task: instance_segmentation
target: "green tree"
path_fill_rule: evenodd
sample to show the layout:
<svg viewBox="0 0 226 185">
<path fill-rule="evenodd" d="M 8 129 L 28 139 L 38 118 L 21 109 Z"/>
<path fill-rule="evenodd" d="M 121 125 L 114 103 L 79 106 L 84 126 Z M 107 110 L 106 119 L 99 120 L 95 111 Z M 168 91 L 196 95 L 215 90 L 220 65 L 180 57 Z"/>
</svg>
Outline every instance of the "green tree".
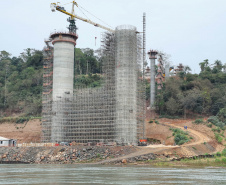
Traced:
<svg viewBox="0 0 226 185">
<path fill-rule="evenodd" d="M 210 60 L 207 59 L 205 60 L 204 61 L 204 62 L 199 63 L 201 69 L 201 73 L 202 71 L 203 73 L 208 66 L 209 62 L 208 61 Z"/>
</svg>

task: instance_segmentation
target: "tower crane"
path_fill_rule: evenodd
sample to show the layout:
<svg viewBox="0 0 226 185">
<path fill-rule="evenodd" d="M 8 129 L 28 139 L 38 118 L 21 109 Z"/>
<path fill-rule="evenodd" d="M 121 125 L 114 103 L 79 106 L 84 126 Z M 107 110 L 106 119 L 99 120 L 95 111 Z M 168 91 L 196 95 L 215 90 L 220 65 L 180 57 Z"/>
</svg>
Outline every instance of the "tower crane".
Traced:
<svg viewBox="0 0 226 185">
<path fill-rule="evenodd" d="M 83 21 L 93 25 L 97 27 L 99 27 L 106 30 L 110 32 L 115 32 L 114 30 L 99 24 L 92 21 L 88 19 L 83 18 L 77 15 L 75 15 L 74 10 L 74 6 L 77 6 L 78 8 L 78 4 L 74 1 L 72 3 L 72 12 L 70 13 L 65 10 L 64 7 L 58 5 L 58 3 L 51 3 L 51 8 L 52 12 L 55 12 L 56 10 L 61 12 L 65 14 L 71 16 L 68 18 L 68 22 L 70 22 L 69 29 L 70 32 L 74 32 L 75 33 L 77 29 L 76 25 L 75 24 L 75 18 Z"/>
</svg>

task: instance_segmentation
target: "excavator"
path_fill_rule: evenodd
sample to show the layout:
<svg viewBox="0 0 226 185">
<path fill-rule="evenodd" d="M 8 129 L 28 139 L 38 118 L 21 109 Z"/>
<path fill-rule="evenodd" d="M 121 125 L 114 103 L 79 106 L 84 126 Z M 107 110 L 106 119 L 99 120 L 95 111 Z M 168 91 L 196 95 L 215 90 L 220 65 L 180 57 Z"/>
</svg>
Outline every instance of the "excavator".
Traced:
<svg viewBox="0 0 226 185">
<path fill-rule="evenodd" d="M 67 12 L 64 7 L 60 6 L 59 3 L 51 3 L 50 7 L 51 7 L 52 12 L 55 12 L 56 10 L 70 16 L 68 19 L 69 24 L 70 22 L 69 28 L 68 26 L 69 32 L 77 33 L 76 32 L 77 28 L 75 24 L 75 18 L 88 23 L 97 27 L 99 27 L 113 33 L 115 32 L 114 30 L 99 24 L 92 21 L 88 19 L 83 18 L 77 15 L 75 15 L 74 6 L 80 7 L 79 6 L 74 0 L 72 3 L 71 1 L 72 5 L 72 9 L 71 13 Z"/>
</svg>

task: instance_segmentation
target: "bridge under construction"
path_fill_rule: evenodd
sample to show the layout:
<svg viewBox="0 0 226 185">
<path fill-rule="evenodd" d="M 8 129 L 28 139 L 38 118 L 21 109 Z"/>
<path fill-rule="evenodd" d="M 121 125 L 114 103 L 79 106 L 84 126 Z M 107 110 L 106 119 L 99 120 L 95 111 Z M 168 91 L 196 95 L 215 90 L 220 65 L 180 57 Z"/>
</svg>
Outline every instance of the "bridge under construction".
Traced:
<svg viewBox="0 0 226 185">
<path fill-rule="evenodd" d="M 101 51 L 103 60 L 102 76 L 104 80 L 102 86 L 98 87 L 73 86 L 75 62 L 74 55 L 76 41 L 78 37 L 76 33 L 69 30 L 67 33 L 58 32 L 52 33 L 46 41 L 46 46 L 44 49 L 44 54 L 45 58 L 44 63 L 43 88 L 42 136 L 42 142 L 48 143 L 51 142 L 69 142 L 86 143 L 91 142 L 100 143 L 116 143 L 120 145 L 137 145 L 139 139 L 145 138 L 145 87 L 142 72 L 142 38 L 139 34 L 134 26 L 123 25 L 118 27 L 113 31 L 109 31 L 103 34 Z"/>
</svg>

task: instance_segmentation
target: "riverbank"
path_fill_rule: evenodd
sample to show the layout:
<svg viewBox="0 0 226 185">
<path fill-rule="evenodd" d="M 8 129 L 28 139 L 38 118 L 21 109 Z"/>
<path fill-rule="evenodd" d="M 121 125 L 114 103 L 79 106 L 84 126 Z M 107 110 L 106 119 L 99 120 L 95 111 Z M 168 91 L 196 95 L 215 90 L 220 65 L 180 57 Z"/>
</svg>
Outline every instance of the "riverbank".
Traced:
<svg viewBox="0 0 226 185">
<path fill-rule="evenodd" d="M 91 147 L 87 146 L 83 146 L 77 145 L 79 146 L 69 146 L 47 147 L 0 147 L 0 163 L 14 162 L 17 163 L 19 162 L 24 163 L 47 164 L 60 164 L 83 163 L 94 163 L 102 160 L 106 160 L 123 156 L 136 152 L 138 148 L 134 146 L 111 146 L 107 147 L 103 146 L 93 146 Z M 147 159 L 154 159 L 154 157 L 150 157 Z"/>
<path fill-rule="evenodd" d="M 162 166 L 168 166 L 172 167 L 183 166 L 200 167 L 205 166 L 226 167 L 226 149 L 223 150 L 222 153 L 200 155 L 191 157 L 171 157 L 166 155 L 156 154 L 154 149 L 152 150 L 145 148 L 133 146 L 79 146 L 69 146 L 47 147 L 0 147 L 0 164 L 19 164 L 17 163 L 26 164 L 101 164 L 106 165 L 110 164 L 119 165 L 139 165 Z"/>
<path fill-rule="evenodd" d="M 126 165 L 133 165 L 146 166 L 165 167 L 203 167 L 222 168 L 226 168 L 226 157 L 216 157 L 218 156 L 211 158 L 213 157 L 200 158 L 198 155 L 197 157 L 192 159 L 188 158 L 178 161 L 173 160 L 169 160 L 165 159 L 166 160 L 159 159 L 146 161 L 142 161 L 134 163 L 129 163 Z"/>
</svg>

